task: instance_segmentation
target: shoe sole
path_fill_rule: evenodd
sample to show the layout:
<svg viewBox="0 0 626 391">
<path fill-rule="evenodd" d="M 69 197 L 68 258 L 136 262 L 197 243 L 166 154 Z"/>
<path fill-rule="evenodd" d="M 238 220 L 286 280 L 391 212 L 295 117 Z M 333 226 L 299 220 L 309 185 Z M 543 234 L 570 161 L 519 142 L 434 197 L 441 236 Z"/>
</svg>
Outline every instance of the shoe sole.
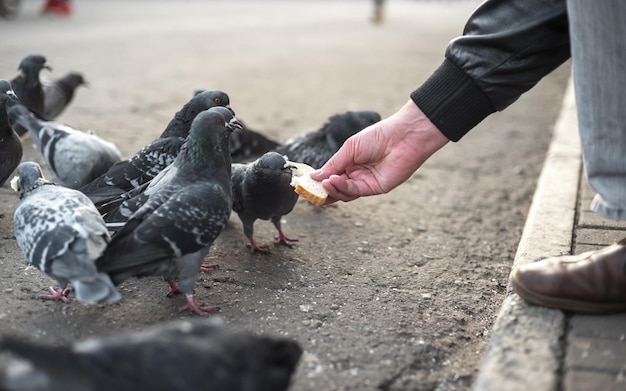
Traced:
<svg viewBox="0 0 626 391">
<path fill-rule="evenodd" d="M 626 312 L 626 303 L 602 303 L 594 302 L 592 303 L 584 301 L 558 298 L 538 294 L 528 289 L 516 279 L 514 274 L 511 278 L 511 284 L 515 291 L 519 296 L 530 304 L 573 312 L 600 315 L 623 312 Z"/>
</svg>

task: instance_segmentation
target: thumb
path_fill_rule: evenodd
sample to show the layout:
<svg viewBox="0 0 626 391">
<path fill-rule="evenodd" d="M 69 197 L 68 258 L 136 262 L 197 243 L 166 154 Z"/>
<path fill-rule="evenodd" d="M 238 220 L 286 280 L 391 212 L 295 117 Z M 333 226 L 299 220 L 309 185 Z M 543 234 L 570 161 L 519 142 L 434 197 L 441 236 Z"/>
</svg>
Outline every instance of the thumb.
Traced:
<svg viewBox="0 0 626 391">
<path fill-rule="evenodd" d="M 328 178 L 333 175 L 341 175 L 345 170 L 348 165 L 348 160 L 343 152 L 343 148 L 339 148 L 341 149 L 333 155 L 320 169 L 314 171 L 310 173 L 311 178 L 317 181 L 321 181 Z"/>
</svg>

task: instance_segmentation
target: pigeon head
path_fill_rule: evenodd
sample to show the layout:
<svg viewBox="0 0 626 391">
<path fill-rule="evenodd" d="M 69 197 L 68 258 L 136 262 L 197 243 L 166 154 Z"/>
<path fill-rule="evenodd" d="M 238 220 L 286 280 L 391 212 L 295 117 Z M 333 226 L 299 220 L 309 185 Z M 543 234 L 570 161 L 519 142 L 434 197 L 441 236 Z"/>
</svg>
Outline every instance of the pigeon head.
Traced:
<svg viewBox="0 0 626 391">
<path fill-rule="evenodd" d="M 29 161 L 18 164 L 17 175 L 11 181 L 11 188 L 15 191 L 19 191 L 21 195 L 20 199 L 27 193 L 44 184 L 49 182 L 45 180 L 41 169 L 38 163 Z"/>
<path fill-rule="evenodd" d="M 348 138 L 369 126 L 381 120 L 381 116 L 377 112 L 371 111 L 348 111 L 348 112 L 330 117 L 328 122 L 323 128 L 329 145 L 336 150 L 338 150 Z"/>
<path fill-rule="evenodd" d="M 258 159 L 255 164 L 255 170 L 260 171 L 260 175 L 264 177 L 271 178 L 280 177 L 280 181 L 284 183 L 290 183 L 293 174 L 292 165 L 287 162 L 286 157 L 276 152 L 267 152 Z"/>
<path fill-rule="evenodd" d="M 0 79 L 0 101 L 3 106 L 7 103 L 5 102 L 17 102 L 19 101 L 16 95 L 13 90 L 11 85 L 9 81 L 2 79 Z"/>
<path fill-rule="evenodd" d="M 219 108 L 215 107 L 198 114 L 191 124 L 191 128 L 185 144 L 185 149 L 192 162 L 205 164 L 215 159 L 216 156 L 223 156 L 225 160 L 227 156 L 230 165 L 229 137 L 234 128 L 230 120 L 226 119 Z"/>
<path fill-rule="evenodd" d="M 39 54 L 32 54 L 25 57 L 20 63 L 18 67 L 18 70 L 25 74 L 38 75 L 41 69 L 45 69 L 52 70 L 52 69 L 46 62 L 46 58 Z"/>
<path fill-rule="evenodd" d="M 207 90 L 197 94 L 192 98 L 190 102 L 194 102 L 199 108 L 204 108 L 201 110 L 206 110 L 212 107 L 219 106 L 223 106 L 228 107 L 230 103 L 229 97 L 225 92 L 218 90 Z"/>
<path fill-rule="evenodd" d="M 222 106 L 217 106 L 212 109 L 222 115 L 230 128 L 234 131 L 236 129 L 244 129 L 243 125 L 235 116 L 234 111 L 230 107 Z"/>
<path fill-rule="evenodd" d="M 229 107 L 229 97 L 225 92 L 217 90 L 207 90 L 195 95 L 178 111 L 160 136 L 161 138 L 170 137 L 180 137 L 185 138 L 189 133 L 191 124 L 198 114 L 213 107 L 220 106 Z"/>
<path fill-rule="evenodd" d="M 77 72 L 69 72 L 64 76 L 62 80 L 68 85 L 73 87 L 77 87 L 83 85 L 88 86 L 88 84 L 84 77 L 81 73 Z"/>
</svg>

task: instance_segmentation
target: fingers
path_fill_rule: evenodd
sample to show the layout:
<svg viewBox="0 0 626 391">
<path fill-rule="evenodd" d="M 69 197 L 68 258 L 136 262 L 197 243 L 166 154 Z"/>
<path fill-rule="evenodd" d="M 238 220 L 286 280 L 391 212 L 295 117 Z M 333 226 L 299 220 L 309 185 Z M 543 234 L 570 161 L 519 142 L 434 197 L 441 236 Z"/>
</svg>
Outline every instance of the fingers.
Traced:
<svg viewBox="0 0 626 391">
<path fill-rule="evenodd" d="M 331 175 L 330 177 L 322 181 L 322 185 L 329 195 L 326 203 L 333 203 L 337 201 L 342 201 L 346 202 L 354 200 L 363 195 L 358 188 L 354 181 L 345 176 Z"/>
</svg>

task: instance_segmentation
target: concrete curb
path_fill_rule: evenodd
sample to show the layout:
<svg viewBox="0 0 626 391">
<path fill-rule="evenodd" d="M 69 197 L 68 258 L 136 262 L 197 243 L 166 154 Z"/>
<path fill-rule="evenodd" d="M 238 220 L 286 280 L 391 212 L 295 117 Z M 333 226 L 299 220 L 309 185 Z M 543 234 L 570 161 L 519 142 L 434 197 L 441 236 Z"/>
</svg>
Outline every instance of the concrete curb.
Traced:
<svg viewBox="0 0 626 391">
<path fill-rule="evenodd" d="M 505 390 L 510 391 L 539 391 L 556 390 L 560 381 L 561 363 L 564 354 L 562 344 L 565 332 L 565 318 L 563 312 L 525 304 L 509 285 L 507 296 L 495 322 L 489 344 L 473 389 L 477 391 Z M 545 160 L 514 261 L 513 268 L 549 256 L 571 253 L 573 232 L 575 221 L 579 183 L 581 176 L 582 157 L 577 122 L 573 84 L 570 79 L 563 101 L 559 117 L 555 125 L 552 141 Z"/>
</svg>

